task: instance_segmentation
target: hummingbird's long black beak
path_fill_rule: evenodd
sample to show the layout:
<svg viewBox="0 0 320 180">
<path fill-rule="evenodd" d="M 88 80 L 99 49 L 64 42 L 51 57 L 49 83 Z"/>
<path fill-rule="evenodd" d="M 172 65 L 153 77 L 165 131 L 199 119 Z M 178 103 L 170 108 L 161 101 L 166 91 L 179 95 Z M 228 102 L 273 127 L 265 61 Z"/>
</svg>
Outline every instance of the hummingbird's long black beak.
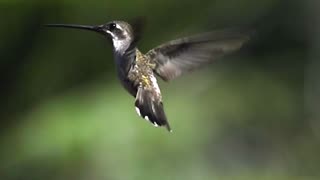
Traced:
<svg viewBox="0 0 320 180">
<path fill-rule="evenodd" d="M 101 33 L 103 32 L 102 27 L 103 26 L 93 26 L 85 25 L 69 24 L 45 24 L 45 26 L 50 27 L 59 27 L 66 28 L 81 29 L 86 30 L 93 31 Z"/>
</svg>

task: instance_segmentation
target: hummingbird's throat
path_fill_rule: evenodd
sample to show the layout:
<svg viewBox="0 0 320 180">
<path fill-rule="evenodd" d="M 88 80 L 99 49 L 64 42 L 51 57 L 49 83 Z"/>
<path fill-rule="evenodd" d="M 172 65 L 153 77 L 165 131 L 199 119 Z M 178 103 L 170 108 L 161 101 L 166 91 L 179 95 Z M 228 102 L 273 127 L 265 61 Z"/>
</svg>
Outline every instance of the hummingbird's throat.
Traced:
<svg viewBox="0 0 320 180">
<path fill-rule="evenodd" d="M 115 51 L 120 53 L 122 54 L 128 49 L 132 42 L 132 39 L 128 36 L 125 35 L 124 38 L 120 38 L 111 33 L 113 45 Z"/>
<path fill-rule="evenodd" d="M 124 40 L 123 39 L 119 40 L 115 38 L 113 38 L 113 44 L 115 51 L 123 53 L 124 52 L 126 51 L 130 44 L 131 43 Z"/>
</svg>

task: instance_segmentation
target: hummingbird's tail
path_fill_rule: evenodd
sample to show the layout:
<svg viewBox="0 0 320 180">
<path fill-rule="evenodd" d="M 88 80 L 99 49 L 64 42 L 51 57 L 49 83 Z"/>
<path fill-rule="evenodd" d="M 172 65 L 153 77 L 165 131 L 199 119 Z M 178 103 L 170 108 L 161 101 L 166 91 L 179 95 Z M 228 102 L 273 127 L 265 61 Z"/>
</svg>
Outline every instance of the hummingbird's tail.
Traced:
<svg viewBox="0 0 320 180">
<path fill-rule="evenodd" d="M 138 115 L 142 117 L 152 123 L 155 127 L 162 126 L 166 126 L 166 127 L 169 132 L 173 132 L 172 131 L 168 122 L 163 108 L 163 104 L 160 99 L 155 98 L 154 94 L 155 93 L 151 90 L 140 88 L 139 87 L 136 97 L 135 105 Z"/>
</svg>

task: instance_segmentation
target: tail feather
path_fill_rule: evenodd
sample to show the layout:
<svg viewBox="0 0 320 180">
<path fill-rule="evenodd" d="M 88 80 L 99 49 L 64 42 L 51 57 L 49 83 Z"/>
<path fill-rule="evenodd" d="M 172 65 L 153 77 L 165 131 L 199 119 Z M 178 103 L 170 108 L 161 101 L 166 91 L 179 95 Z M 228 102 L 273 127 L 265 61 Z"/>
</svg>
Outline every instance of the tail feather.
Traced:
<svg viewBox="0 0 320 180">
<path fill-rule="evenodd" d="M 168 122 L 163 108 L 163 104 L 160 99 L 155 97 L 153 91 L 147 89 L 139 88 L 136 97 L 135 105 L 138 115 L 142 117 L 150 122 L 155 126 L 164 126 L 168 129 L 167 130 L 171 132 L 172 131 Z"/>
</svg>

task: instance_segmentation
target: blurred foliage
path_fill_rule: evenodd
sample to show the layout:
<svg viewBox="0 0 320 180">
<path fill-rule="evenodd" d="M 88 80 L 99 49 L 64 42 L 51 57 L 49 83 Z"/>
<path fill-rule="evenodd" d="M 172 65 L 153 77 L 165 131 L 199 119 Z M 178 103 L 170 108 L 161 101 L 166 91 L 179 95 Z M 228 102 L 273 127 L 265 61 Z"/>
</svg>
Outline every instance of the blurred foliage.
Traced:
<svg viewBox="0 0 320 180">
<path fill-rule="evenodd" d="M 319 51 L 320 43 L 319 2 L 311 0 L 302 1 L 296 0 L 203 0 L 199 1 L 183 0 L 173 0 L 151 1 L 144 0 L 128 1 L 113 0 L 77 1 L 73 0 L 43 1 L 1 0 L 0 56 L 1 104 L 0 115 L 1 119 L 0 154 L 0 179 L 172 179 L 316 179 L 320 178 L 319 107 Z M 168 83 L 160 82 L 164 98 L 165 109 L 174 133 L 169 133 L 161 128 L 156 129 L 136 115 L 133 106 L 133 99 L 121 86 L 116 77 L 110 43 L 100 36 L 93 33 L 72 30 L 46 29 L 41 25 L 49 23 L 101 24 L 114 19 L 131 19 L 138 16 L 144 16 L 148 19 L 139 47 L 143 52 L 167 40 L 209 30 L 231 27 L 250 27 L 256 30 L 256 35 L 241 51 L 218 61 L 209 66 Z"/>
</svg>

